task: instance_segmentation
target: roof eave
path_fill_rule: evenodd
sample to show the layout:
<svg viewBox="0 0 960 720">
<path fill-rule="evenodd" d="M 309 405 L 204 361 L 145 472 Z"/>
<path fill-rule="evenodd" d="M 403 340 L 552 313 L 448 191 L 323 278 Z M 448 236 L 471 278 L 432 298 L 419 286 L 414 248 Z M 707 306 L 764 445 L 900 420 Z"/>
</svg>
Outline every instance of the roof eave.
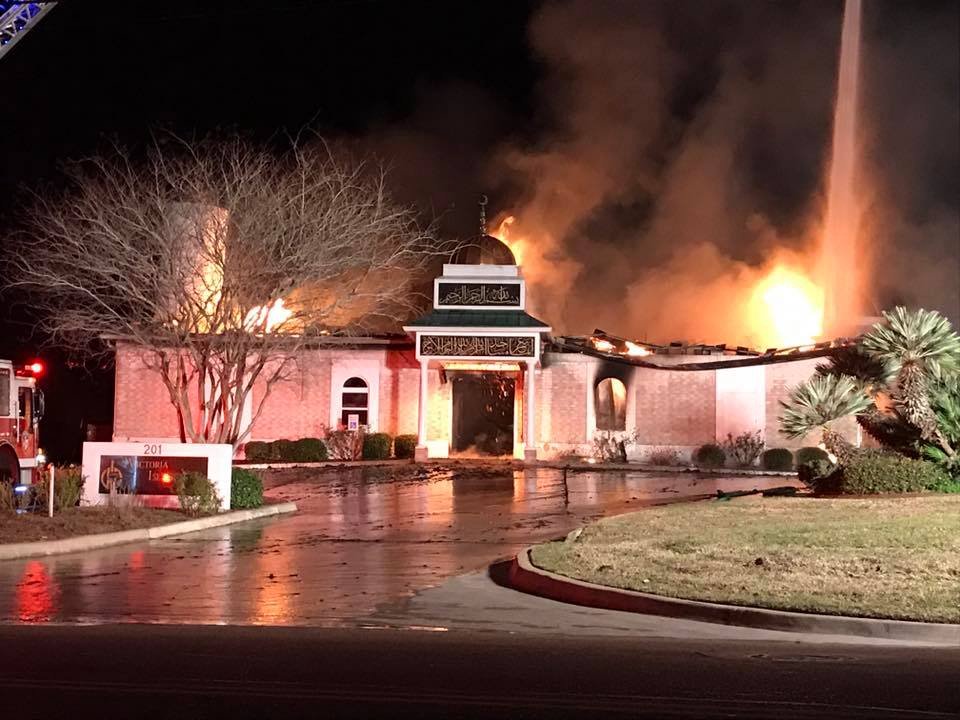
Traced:
<svg viewBox="0 0 960 720">
<path fill-rule="evenodd" d="M 434 331 L 435 332 L 460 332 L 469 331 L 492 332 L 527 332 L 550 333 L 553 329 L 549 326 L 419 326 L 414 325 L 410 326 L 403 326 L 404 330 L 409 333 Z"/>
</svg>

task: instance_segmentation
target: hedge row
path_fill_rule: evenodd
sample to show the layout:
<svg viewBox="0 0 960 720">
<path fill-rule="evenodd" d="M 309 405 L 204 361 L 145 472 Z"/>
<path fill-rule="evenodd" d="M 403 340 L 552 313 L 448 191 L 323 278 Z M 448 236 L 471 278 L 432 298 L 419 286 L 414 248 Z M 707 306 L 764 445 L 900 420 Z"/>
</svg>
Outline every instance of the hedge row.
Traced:
<svg viewBox="0 0 960 720">
<path fill-rule="evenodd" d="M 399 435 L 394 438 L 386 433 L 374 433 L 363 435 L 338 430 L 325 440 L 320 438 L 302 438 L 297 440 L 253 441 L 246 443 L 245 450 L 246 460 L 253 462 L 320 462 L 328 460 L 332 455 L 334 459 L 353 459 L 376 460 L 388 459 L 392 456 L 398 459 L 413 458 L 418 436 L 412 435 Z"/>
<path fill-rule="evenodd" d="M 930 462 L 879 449 L 858 449 L 843 466 L 816 467 L 821 473 L 800 478 L 811 485 L 818 493 L 833 494 L 857 494 L 908 493 L 929 491 L 954 492 L 949 476 L 938 466 Z"/>
<path fill-rule="evenodd" d="M 328 459 L 327 447 L 320 438 L 303 438 L 296 440 L 278 440 L 270 442 L 252 441 L 245 444 L 245 454 L 247 459 L 253 462 L 313 462 L 324 461 Z"/>
<path fill-rule="evenodd" d="M 793 470 L 795 466 L 801 473 L 804 466 L 812 465 L 818 467 L 824 463 L 830 464 L 829 457 L 825 451 L 817 447 L 804 447 L 797 450 L 795 454 L 786 448 L 772 448 L 763 452 L 760 458 L 762 469 L 776 471 L 788 471 Z M 693 454 L 693 460 L 696 465 L 705 468 L 717 468 L 726 466 L 727 454 L 723 447 L 714 443 L 709 443 L 699 447 Z"/>
</svg>

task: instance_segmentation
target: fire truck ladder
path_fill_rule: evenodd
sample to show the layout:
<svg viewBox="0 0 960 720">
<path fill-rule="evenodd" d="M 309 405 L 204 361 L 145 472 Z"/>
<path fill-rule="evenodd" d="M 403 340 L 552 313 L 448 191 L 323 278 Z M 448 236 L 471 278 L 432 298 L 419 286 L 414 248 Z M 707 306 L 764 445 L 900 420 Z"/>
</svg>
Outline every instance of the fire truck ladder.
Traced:
<svg viewBox="0 0 960 720">
<path fill-rule="evenodd" d="M 24 0 L 0 0 L 0 59 L 31 29 L 56 6 L 56 2 L 48 1 L 32 2 Z"/>
</svg>

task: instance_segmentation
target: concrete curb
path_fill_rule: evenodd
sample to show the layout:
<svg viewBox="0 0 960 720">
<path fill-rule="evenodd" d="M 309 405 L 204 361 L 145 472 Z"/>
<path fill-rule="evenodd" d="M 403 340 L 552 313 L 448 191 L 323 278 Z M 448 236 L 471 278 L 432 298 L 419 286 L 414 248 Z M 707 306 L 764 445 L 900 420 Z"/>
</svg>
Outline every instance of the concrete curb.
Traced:
<svg viewBox="0 0 960 720">
<path fill-rule="evenodd" d="M 309 469 L 318 468 L 344 468 L 403 465 L 413 464 L 413 459 L 389 459 L 384 460 L 319 461 L 315 462 L 279 462 L 257 463 L 234 462 L 233 467 L 241 469 L 258 470 L 271 470 L 305 468 Z"/>
<path fill-rule="evenodd" d="M 797 478 L 797 471 L 775 471 L 752 468 L 700 468 L 689 465 L 659 466 L 640 463 L 590 463 L 562 464 L 549 461 L 538 461 L 535 466 L 570 470 L 575 472 L 630 471 L 650 473 L 696 474 L 706 476 L 729 476 L 786 477 Z"/>
<path fill-rule="evenodd" d="M 476 466 L 494 466 L 506 469 L 539 468 L 568 470 L 574 472 L 630 471 L 647 473 L 696 474 L 707 476 L 718 476 L 797 477 L 796 471 L 773 471 L 751 468 L 700 468 L 684 465 L 660 466 L 638 463 L 575 463 L 545 460 L 529 462 L 518 459 L 433 458 L 418 464 L 410 459 L 304 462 L 235 463 L 235 467 L 253 470 L 263 470 L 329 468 L 346 468 L 405 465 Z"/>
<path fill-rule="evenodd" d="M 792 632 L 850 636 L 960 647 L 960 625 L 877 619 L 811 614 L 679 599 L 598 585 L 563 576 L 535 567 L 530 559 L 530 547 L 517 554 L 511 564 L 506 580 L 513 589 L 554 600 L 584 606 L 720 624 Z"/>
<path fill-rule="evenodd" d="M 265 505 L 259 508 L 230 511 L 222 514 L 152 527 L 107 533 L 88 535 L 58 540 L 5 544 L 0 546 L 0 561 L 84 551 L 135 542 L 140 542 L 193 532 L 255 519 L 297 511 L 297 504 L 290 502 Z"/>
</svg>

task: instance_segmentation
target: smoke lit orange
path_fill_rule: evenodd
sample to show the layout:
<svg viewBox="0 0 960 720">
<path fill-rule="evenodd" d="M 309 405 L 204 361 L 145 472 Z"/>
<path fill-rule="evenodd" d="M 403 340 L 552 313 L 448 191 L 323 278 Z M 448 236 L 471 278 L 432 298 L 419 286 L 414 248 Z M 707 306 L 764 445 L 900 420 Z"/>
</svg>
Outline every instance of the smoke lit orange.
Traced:
<svg viewBox="0 0 960 720">
<path fill-rule="evenodd" d="M 823 334 L 824 294 L 821 288 L 800 272 L 778 263 L 754 288 L 749 304 L 750 324 L 754 329 L 754 333 L 769 347 L 787 347 L 811 344 Z"/>
<path fill-rule="evenodd" d="M 502 220 L 497 229 L 491 234 L 506 245 L 513 254 L 517 265 L 523 265 L 524 249 L 524 243 L 520 237 L 511 237 L 510 230 L 516 219 L 514 215 L 509 215 Z"/>
</svg>

